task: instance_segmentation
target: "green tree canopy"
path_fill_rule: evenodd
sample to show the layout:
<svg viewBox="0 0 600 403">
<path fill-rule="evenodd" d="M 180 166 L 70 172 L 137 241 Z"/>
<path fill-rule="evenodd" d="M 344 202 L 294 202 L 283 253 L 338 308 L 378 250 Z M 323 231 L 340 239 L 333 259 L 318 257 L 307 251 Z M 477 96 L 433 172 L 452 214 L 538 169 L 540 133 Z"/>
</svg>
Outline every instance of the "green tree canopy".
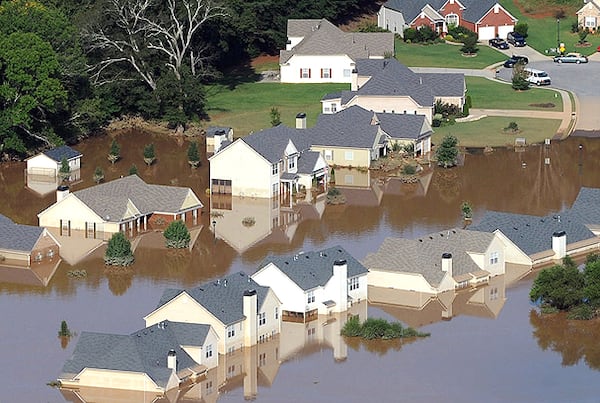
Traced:
<svg viewBox="0 0 600 403">
<path fill-rule="evenodd" d="M 441 143 L 436 150 L 436 157 L 438 165 L 446 168 L 451 167 L 457 164 L 458 152 L 458 141 L 456 137 L 452 135 L 447 135 L 443 138 Z"/>
<path fill-rule="evenodd" d="M 134 258 L 130 242 L 122 232 L 117 232 L 109 238 L 107 249 L 104 256 L 104 260 L 106 265 L 126 266 L 130 265 L 134 262 Z"/>
<path fill-rule="evenodd" d="M 539 302 L 561 310 L 567 310 L 582 303 L 583 299 L 584 277 L 570 258 L 565 258 L 562 265 L 556 265 L 550 268 L 542 270 L 534 281 L 530 294 L 530 300 L 533 302 Z"/>
<path fill-rule="evenodd" d="M 166 241 L 166 246 L 169 248 L 188 248 L 191 238 L 190 234 L 187 228 L 184 223 L 180 219 L 175 221 L 171 222 L 164 232 L 164 236 Z"/>
</svg>

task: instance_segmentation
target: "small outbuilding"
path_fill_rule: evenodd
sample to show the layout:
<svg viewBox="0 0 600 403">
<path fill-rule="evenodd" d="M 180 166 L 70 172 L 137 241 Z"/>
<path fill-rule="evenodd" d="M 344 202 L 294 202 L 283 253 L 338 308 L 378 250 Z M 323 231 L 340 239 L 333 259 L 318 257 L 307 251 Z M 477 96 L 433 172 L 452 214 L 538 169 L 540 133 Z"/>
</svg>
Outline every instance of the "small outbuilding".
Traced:
<svg viewBox="0 0 600 403">
<path fill-rule="evenodd" d="M 64 145 L 45 151 L 35 156 L 31 157 L 26 160 L 27 166 L 27 174 L 52 177 L 56 177 L 60 169 L 63 158 L 67 160 L 71 171 L 76 171 L 80 169 L 81 165 L 81 158 L 83 155 L 78 151 L 66 145 Z"/>
</svg>

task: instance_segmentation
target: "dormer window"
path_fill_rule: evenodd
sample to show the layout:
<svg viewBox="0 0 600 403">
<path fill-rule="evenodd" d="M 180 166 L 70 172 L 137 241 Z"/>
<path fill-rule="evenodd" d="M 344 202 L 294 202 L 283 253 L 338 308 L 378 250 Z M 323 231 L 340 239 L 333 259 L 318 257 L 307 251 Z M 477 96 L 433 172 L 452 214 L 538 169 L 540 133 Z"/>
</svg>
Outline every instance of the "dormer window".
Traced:
<svg viewBox="0 0 600 403">
<path fill-rule="evenodd" d="M 293 156 L 288 159 L 288 171 L 293 170 L 295 168 L 296 164 L 296 158 L 297 157 Z"/>
</svg>

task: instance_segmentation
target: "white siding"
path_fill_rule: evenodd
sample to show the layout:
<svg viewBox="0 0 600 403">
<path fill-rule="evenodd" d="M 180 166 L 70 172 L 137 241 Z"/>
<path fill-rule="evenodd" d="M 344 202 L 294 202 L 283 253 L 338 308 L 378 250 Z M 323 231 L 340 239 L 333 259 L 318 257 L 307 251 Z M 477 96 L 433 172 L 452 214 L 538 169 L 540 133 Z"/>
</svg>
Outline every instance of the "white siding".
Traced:
<svg viewBox="0 0 600 403">
<path fill-rule="evenodd" d="M 282 83 L 351 83 L 351 73 L 344 77 L 344 70 L 348 70 L 351 72 L 354 67 L 354 61 L 346 55 L 316 56 L 294 55 L 284 64 L 280 67 Z M 321 78 L 321 69 L 324 68 L 331 69 L 331 78 Z M 301 78 L 300 70 L 304 68 L 310 68 L 310 78 Z"/>
<path fill-rule="evenodd" d="M 270 263 L 268 265 L 261 269 L 251 276 L 254 281 L 263 286 L 271 287 L 272 290 L 282 303 L 281 308 L 283 310 L 298 312 L 305 312 L 306 298 L 304 291 L 286 275 L 282 272 L 274 264 Z"/>
<path fill-rule="evenodd" d="M 404 29 L 408 27 L 401 12 L 396 11 L 382 6 L 378 13 L 378 26 L 382 28 L 387 29 L 403 37 L 403 33 Z"/>
</svg>

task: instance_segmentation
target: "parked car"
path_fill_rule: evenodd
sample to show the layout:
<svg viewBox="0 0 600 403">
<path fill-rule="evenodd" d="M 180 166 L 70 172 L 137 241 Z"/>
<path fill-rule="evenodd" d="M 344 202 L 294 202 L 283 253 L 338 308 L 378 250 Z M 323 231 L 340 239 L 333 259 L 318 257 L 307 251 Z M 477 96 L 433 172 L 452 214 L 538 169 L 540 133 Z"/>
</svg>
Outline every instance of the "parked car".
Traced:
<svg viewBox="0 0 600 403">
<path fill-rule="evenodd" d="M 568 53 L 564 55 L 561 55 L 554 57 L 554 62 L 561 63 L 574 63 L 578 64 L 582 63 L 586 63 L 588 62 L 588 58 L 580 53 L 576 53 L 572 52 L 573 53 Z"/>
<path fill-rule="evenodd" d="M 489 40 L 489 45 L 496 48 L 501 49 L 508 49 L 509 47 L 508 43 L 503 39 L 499 38 L 494 38 Z"/>
<path fill-rule="evenodd" d="M 522 47 L 526 46 L 526 42 L 524 37 L 520 34 L 516 32 L 512 31 L 514 32 L 509 32 L 507 35 L 507 42 L 511 44 L 516 47 Z"/>
<path fill-rule="evenodd" d="M 505 61 L 504 66 L 504 67 L 508 68 L 512 68 L 513 67 L 518 63 L 525 64 L 523 65 L 528 64 L 528 58 L 525 56 L 516 55 L 512 55 L 509 59 Z"/>
<path fill-rule="evenodd" d="M 539 86 L 544 85 L 551 85 L 551 79 L 547 72 L 531 68 L 524 68 L 524 72 L 526 76 L 526 80 L 531 83 Z"/>
</svg>

